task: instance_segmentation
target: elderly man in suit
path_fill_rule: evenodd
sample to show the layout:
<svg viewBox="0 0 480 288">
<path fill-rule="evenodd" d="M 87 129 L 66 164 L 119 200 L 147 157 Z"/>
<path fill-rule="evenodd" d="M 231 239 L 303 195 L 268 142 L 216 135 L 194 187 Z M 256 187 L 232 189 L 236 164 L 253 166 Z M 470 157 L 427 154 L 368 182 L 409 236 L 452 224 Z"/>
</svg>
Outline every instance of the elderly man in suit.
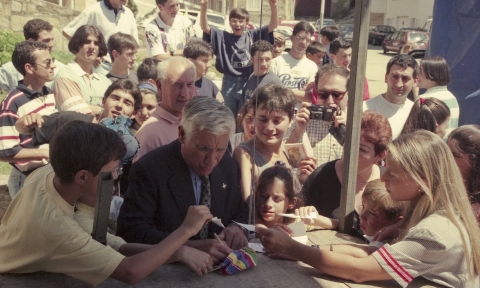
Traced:
<svg viewBox="0 0 480 288">
<path fill-rule="evenodd" d="M 247 245 L 247 239 L 243 230 L 238 226 L 230 224 L 232 220 L 244 223 L 248 220 L 248 206 L 242 199 L 240 189 L 240 172 L 237 162 L 226 152 L 229 139 L 235 130 L 235 122 L 232 112 L 212 97 L 195 97 L 184 107 L 178 139 L 169 144 L 150 151 L 132 166 L 129 177 L 129 184 L 118 220 L 118 234 L 128 242 L 154 244 L 159 242 L 180 226 L 187 213 L 189 206 L 196 205 L 207 205 L 213 215 L 221 219 L 226 228 L 224 229 L 212 223 L 206 224 L 199 234 L 187 241 L 187 245 L 209 253 L 215 263 L 222 261 L 234 249 L 238 249 Z M 221 242 L 214 238 L 214 232 L 221 238 Z"/>
</svg>

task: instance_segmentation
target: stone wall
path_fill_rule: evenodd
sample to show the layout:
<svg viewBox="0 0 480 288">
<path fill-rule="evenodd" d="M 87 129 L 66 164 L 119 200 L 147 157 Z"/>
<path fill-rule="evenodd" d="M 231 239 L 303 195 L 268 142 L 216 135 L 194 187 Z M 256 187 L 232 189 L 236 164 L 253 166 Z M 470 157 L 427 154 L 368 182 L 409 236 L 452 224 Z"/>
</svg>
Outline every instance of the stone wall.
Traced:
<svg viewBox="0 0 480 288">
<path fill-rule="evenodd" d="M 55 50 L 61 50 L 68 51 L 68 40 L 62 36 L 62 29 L 81 12 L 79 11 L 73 10 L 68 7 L 65 7 L 41 0 L 0 0 L 0 29 L 23 33 L 23 26 L 28 21 L 35 18 L 39 18 L 47 21 L 53 25 L 54 29 L 53 29 L 55 40 Z M 84 0 L 75 0 L 75 8 L 84 6 Z"/>
</svg>

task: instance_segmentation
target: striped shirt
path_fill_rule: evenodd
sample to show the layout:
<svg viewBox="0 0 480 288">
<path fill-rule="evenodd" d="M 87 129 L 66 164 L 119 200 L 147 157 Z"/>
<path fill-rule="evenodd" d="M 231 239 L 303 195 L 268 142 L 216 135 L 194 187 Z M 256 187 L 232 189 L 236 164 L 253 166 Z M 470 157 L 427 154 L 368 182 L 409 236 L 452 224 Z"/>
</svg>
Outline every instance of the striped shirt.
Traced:
<svg viewBox="0 0 480 288">
<path fill-rule="evenodd" d="M 30 89 L 21 83 L 1 102 L 0 107 L 0 157 L 8 157 L 16 155 L 22 148 L 34 148 L 32 141 L 32 136 L 28 135 L 21 135 L 15 128 L 15 122 L 21 117 L 33 113 L 38 113 L 42 115 L 49 115 L 57 111 L 55 107 L 55 99 L 51 89 L 45 86 L 43 87 L 42 92 L 37 92 Z M 46 164 L 46 161 L 30 161 L 28 162 L 22 162 L 12 163 L 21 171 L 30 171 Z M 48 146 L 42 146 L 42 148 L 48 148 Z"/>
<path fill-rule="evenodd" d="M 447 140 L 448 136 L 451 132 L 453 130 L 458 127 L 458 124 L 460 111 L 458 102 L 455 96 L 449 91 L 448 92 L 447 86 L 436 86 L 427 90 L 424 94 L 420 95 L 421 98 L 433 97 L 444 102 L 450 110 L 450 119 L 448 128 L 446 129 L 446 133 L 443 140 Z"/>
<path fill-rule="evenodd" d="M 428 216 L 410 229 L 404 239 L 392 245 L 386 244 L 381 248 L 372 254 L 385 271 L 397 282 L 404 288 L 417 277 L 423 277 L 433 282 L 449 287 L 479 287 L 479 277 L 477 274 L 473 280 L 469 280 L 467 270 L 464 254 L 464 250 L 461 239 L 461 233 L 467 238 L 466 230 L 462 227 L 460 232 L 448 218 L 439 212 Z M 471 250 L 470 243 L 468 243 L 468 250 Z"/>
</svg>

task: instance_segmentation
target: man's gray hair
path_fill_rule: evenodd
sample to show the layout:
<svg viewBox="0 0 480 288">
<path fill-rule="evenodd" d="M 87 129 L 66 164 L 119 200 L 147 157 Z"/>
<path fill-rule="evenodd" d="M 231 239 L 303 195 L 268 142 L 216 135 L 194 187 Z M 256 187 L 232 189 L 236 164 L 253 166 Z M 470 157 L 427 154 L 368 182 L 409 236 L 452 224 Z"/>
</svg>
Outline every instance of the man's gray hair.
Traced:
<svg viewBox="0 0 480 288">
<path fill-rule="evenodd" d="M 221 135 L 228 134 L 230 138 L 235 131 L 235 119 L 231 110 L 213 97 L 198 96 L 191 99 L 183 109 L 181 124 L 188 138 L 193 135 L 202 130 L 205 130 L 216 135 Z"/>
<path fill-rule="evenodd" d="M 174 56 L 172 57 L 171 57 L 166 60 L 159 62 L 157 66 L 157 72 L 158 78 L 162 84 L 166 82 L 165 81 L 167 77 L 167 73 L 171 65 L 177 66 L 181 66 L 181 67 L 185 66 L 189 69 L 193 70 L 193 74 L 196 75 L 196 67 L 191 61 L 184 57 L 178 56 Z"/>
</svg>

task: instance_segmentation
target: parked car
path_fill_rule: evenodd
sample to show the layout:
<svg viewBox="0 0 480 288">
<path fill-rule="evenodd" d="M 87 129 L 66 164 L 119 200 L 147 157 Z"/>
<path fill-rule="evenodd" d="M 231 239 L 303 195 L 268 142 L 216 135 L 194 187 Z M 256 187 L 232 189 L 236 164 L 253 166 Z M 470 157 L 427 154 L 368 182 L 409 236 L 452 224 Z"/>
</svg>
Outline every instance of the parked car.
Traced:
<svg viewBox="0 0 480 288">
<path fill-rule="evenodd" d="M 326 26 L 332 25 L 336 25 L 335 21 L 331 19 L 327 18 L 325 18 L 324 17 L 322 26 L 320 28 L 320 19 L 317 19 L 315 26 L 316 29 L 319 33 L 321 29 L 322 28 Z"/>
<path fill-rule="evenodd" d="M 396 32 L 392 36 L 388 36 L 383 40 L 382 46 L 384 54 L 390 51 L 394 51 L 399 53 L 403 53 L 411 55 L 414 54 L 425 54 L 428 44 L 429 38 L 428 33 L 417 31 L 401 30 Z"/>
<path fill-rule="evenodd" d="M 353 42 L 353 33 L 354 25 L 350 23 L 343 23 L 338 26 L 339 33 L 339 37 L 343 37 L 346 41 Z"/>
<path fill-rule="evenodd" d="M 396 32 L 396 30 L 393 26 L 381 25 L 372 25 L 374 26 L 370 26 L 369 31 L 368 39 L 368 43 L 370 43 L 373 45 L 381 45 L 383 41 L 386 36 L 391 35 Z"/>
<path fill-rule="evenodd" d="M 291 34 L 292 36 L 293 30 L 291 27 L 285 26 L 279 26 L 273 31 L 280 33 L 284 36 L 286 40 L 285 45 L 285 51 L 290 51 L 292 47 L 292 43 L 290 38 Z"/>
</svg>

